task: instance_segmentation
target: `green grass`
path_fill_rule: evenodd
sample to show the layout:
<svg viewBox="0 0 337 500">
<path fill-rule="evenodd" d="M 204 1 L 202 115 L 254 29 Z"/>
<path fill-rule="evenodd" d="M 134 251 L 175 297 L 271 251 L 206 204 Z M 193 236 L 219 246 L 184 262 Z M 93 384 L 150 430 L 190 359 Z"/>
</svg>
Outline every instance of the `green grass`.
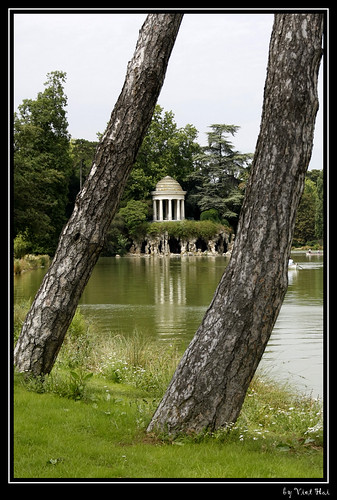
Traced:
<svg viewBox="0 0 337 500">
<path fill-rule="evenodd" d="M 304 434 L 308 429 L 307 423 L 315 412 L 311 412 L 309 419 L 306 411 L 306 424 L 285 424 L 285 410 L 278 408 L 273 417 L 280 419 L 272 433 L 267 431 L 273 423 L 260 425 L 252 417 L 251 398 L 260 409 L 254 413 L 256 419 L 261 413 L 262 406 L 257 403 L 258 393 L 254 390 L 255 396 L 248 396 L 240 419 L 230 432 L 220 431 L 211 435 L 199 436 L 195 438 L 181 437 L 174 440 L 164 436 L 160 438 L 146 433 L 146 427 L 158 400 L 149 397 L 147 393 L 129 385 L 108 383 L 102 376 L 94 376 L 87 383 L 86 397 L 80 400 L 61 397 L 53 393 L 36 393 L 23 381 L 21 376 L 16 376 L 14 398 L 14 478 L 319 478 L 323 476 L 321 437 L 316 434 Z M 297 415 L 298 410 L 287 410 Z M 265 391 L 261 399 L 267 400 Z"/>
<path fill-rule="evenodd" d="M 179 358 L 177 346 L 150 342 L 138 334 L 129 340 L 118 336 L 102 339 L 81 314 L 77 312 L 51 375 L 42 380 L 26 380 L 19 374 L 14 375 L 13 479 L 34 478 L 111 478 L 220 478 L 225 479 L 248 478 L 323 478 L 323 435 L 321 402 L 291 393 L 288 389 L 264 378 L 255 378 L 249 388 L 238 422 L 225 429 L 192 437 L 179 436 L 174 439 L 168 436 L 157 436 L 145 433 L 148 423 L 165 390 Z M 16 311 L 14 326 L 22 322 L 24 307 Z"/>
</svg>

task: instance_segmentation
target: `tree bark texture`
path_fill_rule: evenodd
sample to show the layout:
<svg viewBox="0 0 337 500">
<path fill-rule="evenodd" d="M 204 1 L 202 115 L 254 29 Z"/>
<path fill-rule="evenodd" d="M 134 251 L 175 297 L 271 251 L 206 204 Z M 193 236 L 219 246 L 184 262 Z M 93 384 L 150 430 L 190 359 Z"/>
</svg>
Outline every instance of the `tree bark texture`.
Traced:
<svg viewBox="0 0 337 500">
<path fill-rule="evenodd" d="M 260 131 L 258 139 L 251 172 L 240 217 L 238 231 L 231 259 L 218 286 L 213 299 L 194 337 L 186 351 L 149 426 L 147 431 L 163 431 L 173 434 L 181 432 L 199 432 L 206 429 L 213 430 L 236 421 L 242 406 L 246 392 L 264 351 L 281 307 L 287 287 L 288 263 L 297 208 L 304 186 L 305 173 L 311 156 L 315 119 L 318 108 L 317 80 L 321 54 L 323 19 L 322 14 L 276 14 L 269 49 L 269 58 Z"/>
<path fill-rule="evenodd" d="M 151 120 L 156 102 L 163 83 L 169 58 L 183 17 L 181 14 L 149 14 L 141 29 L 133 58 L 128 64 L 126 77 L 123 88 L 112 113 L 107 129 L 98 146 L 89 176 L 77 197 L 73 213 L 61 234 L 57 251 L 26 318 L 14 352 L 14 360 L 18 370 L 36 375 L 47 374 L 52 368 L 82 293 L 103 246 L 106 233 L 117 208 L 131 169 L 144 136 Z"/>
</svg>

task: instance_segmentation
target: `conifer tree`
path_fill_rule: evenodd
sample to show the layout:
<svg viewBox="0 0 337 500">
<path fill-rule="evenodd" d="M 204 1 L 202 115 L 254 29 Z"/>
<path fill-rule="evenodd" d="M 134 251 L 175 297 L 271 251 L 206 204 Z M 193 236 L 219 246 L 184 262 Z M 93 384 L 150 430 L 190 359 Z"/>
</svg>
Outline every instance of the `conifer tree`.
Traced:
<svg viewBox="0 0 337 500">
<path fill-rule="evenodd" d="M 228 139 L 229 134 L 234 136 L 240 127 L 235 125 L 217 124 L 210 125 L 211 131 L 207 133 L 208 139 L 208 145 L 202 148 L 202 152 L 195 156 L 196 168 L 194 172 L 190 175 L 190 180 L 195 181 L 195 193 L 189 197 L 196 203 L 202 212 L 212 209 L 216 209 L 221 219 L 227 219 L 235 223 L 242 203 L 244 192 L 244 180 L 247 174 L 246 171 L 250 163 L 252 156 L 250 153 L 242 154 L 235 150 L 233 145 Z"/>
</svg>

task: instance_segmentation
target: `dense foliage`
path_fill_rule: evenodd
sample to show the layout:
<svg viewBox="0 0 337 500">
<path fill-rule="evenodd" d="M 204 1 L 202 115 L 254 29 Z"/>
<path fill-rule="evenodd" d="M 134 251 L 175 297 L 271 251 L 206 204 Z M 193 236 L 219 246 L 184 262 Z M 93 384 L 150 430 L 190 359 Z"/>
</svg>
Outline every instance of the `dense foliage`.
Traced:
<svg viewBox="0 0 337 500">
<path fill-rule="evenodd" d="M 62 72 L 55 71 L 47 75 L 46 89 L 39 93 L 35 100 L 25 98 L 14 117 L 14 231 L 15 235 L 21 234 L 30 245 L 32 252 L 49 253 L 55 250 L 59 234 L 66 220 L 66 207 L 68 203 L 68 188 L 71 169 L 71 158 L 69 148 L 70 137 L 67 130 L 68 126 L 65 109 L 67 102 L 63 87 L 66 75 Z"/>
<path fill-rule="evenodd" d="M 245 181 L 248 175 L 248 169 L 252 158 L 252 154 L 242 154 L 235 150 L 232 143 L 227 139 L 230 133 L 233 137 L 240 127 L 234 125 L 218 124 L 214 124 L 210 127 L 212 131 L 207 133 L 208 139 L 208 145 L 202 148 L 200 153 L 195 156 L 195 167 L 190 177 L 194 185 L 190 198 L 193 199 L 201 211 L 217 210 L 220 219 L 226 219 L 236 225 L 238 216 L 244 195 Z"/>
<path fill-rule="evenodd" d="M 147 233 L 151 235 L 160 235 L 166 232 L 168 233 L 169 237 L 174 237 L 178 239 L 200 238 L 206 241 L 215 236 L 223 227 L 219 224 L 212 221 L 195 221 L 185 220 L 180 222 L 174 221 L 159 222 L 154 224 L 148 224 Z"/>
<path fill-rule="evenodd" d="M 308 245 L 313 246 L 316 244 L 317 240 L 322 240 L 323 236 L 323 207 L 324 203 L 323 196 L 323 171 L 315 170 L 307 171 L 307 176 L 305 182 L 305 187 L 298 210 L 297 215 L 293 241 L 293 245 L 298 246 Z"/>
<path fill-rule="evenodd" d="M 139 239 L 147 232 L 160 231 L 161 224 L 151 228 L 152 213 L 151 192 L 159 180 L 168 174 L 176 179 L 187 192 L 186 201 L 186 216 L 188 220 L 181 224 L 170 224 L 170 230 L 191 236 L 193 232 L 201 232 L 200 224 L 192 228 L 194 219 L 230 227 L 235 231 L 247 181 L 252 154 L 237 152 L 228 137 L 234 136 L 239 129 L 237 125 L 215 124 L 210 126 L 207 146 L 201 147 L 197 141 L 198 130 L 191 124 L 178 128 L 172 111 L 165 111 L 161 106 L 157 105 L 148 131 L 139 152 L 122 198 L 120 212 L 115 216 L 108 233 L 104 251 L 105 255 L 124 254 L 131 245 L 132 240 Z M 14 182 L 13 227 L 15 240 L 14 253 L 17 259 L 28 253 L 40 253 L 52 255 L 55 251 L 60 231 L 73 210 L 75 199 L 91 168 L 97 142 L 70 138 L 66 114 L 67 98 L 64 92 L 66 73 L 59 71 L 48 73 L 44 91 L 39 93 L 36 99 L 24 99 L 14 116 Z M 306 186 L 298 213 L 294 241 L 297 246 L 323 237 L 323 171 L 308 171 Z"/>
<path fill-rule="evenodd" d="M 189 175 L 193 170 L 194 166 L 194 155 L 200 151 L 199 143 L 195 142 L 198 132 L 195 127 L 189 124 L 182 128 L 178 128 L 174 120 L 174 115 L 172 111 L 166 112 L 161 106 L 156 105 L 151 124 L 140 149 L 134 166 L 132 170 L 123 197 L 124 203 L 131 199 L 140 200 L 144 200 L 148 199 L 157 182 L 167 175 L 174 177 L 184 188 Z"/>
</svg>

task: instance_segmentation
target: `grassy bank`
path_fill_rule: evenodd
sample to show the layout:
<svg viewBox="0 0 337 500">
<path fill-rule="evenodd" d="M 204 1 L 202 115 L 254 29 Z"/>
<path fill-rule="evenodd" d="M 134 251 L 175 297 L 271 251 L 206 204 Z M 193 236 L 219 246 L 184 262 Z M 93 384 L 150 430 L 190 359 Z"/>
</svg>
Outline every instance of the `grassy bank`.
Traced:
<svg viewBox="0 0 337 500">
<path fill-rule="evenodd" d="M 150 342 L 137 333 L 131 340 L 111 335 L 110 339 L 103 339 L 78 311 L 71 326 L 52 374 L 44 380 L 26 380 L 17 373 L 14 378 L 14 478 L 322 478 L 323 441 L 321 403 L 308 397 L 294 395 L 286 388 L 269 381 L 255 378 L 247 394 L 241 414 L 236 424 L 215 432 L 192 437 L 181 436 L 174 439 L 164 435 L 158 436 L 146 434 L 146 428 L 175 368 L 181 354 L 175 345 Z M 22 315 L 17 314 L 17 321 L 22 321 Z"/>
<path fill-rule="evenodd" d="M 14 258 L 14 274 L 19 274 L 22 272 L 39 268 L 49 266 L 50 262 L 50 255 L 32 255 L 28 254 L 21 258 Z"/>
</svg>

